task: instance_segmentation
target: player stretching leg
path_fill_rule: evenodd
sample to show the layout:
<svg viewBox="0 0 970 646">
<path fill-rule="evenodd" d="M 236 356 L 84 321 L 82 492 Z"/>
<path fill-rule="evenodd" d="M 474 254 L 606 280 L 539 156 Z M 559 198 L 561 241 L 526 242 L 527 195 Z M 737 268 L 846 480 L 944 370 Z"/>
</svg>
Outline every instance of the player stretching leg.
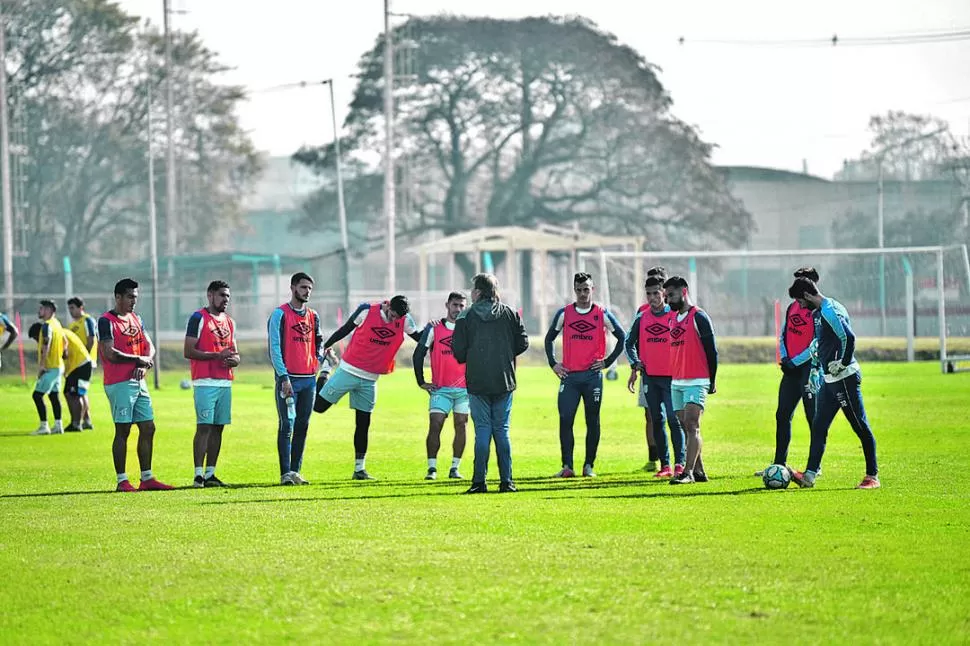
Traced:
<svg viewBox="0 0 970 646">
<path fill-rule="evenodd" d="M 650 276 L 645 283 L 647 304 L 640 308 L 631 326 L 626 343 L 627 357 L 632 369 L 627 388 L 633 394 L 638 375 L 642 375 L 640 395 L 653 431 L 661 466 L 654 477 L 663 478 L 679 476 L 683 473 L 685 460 L 685 435 L 680 421 L 673 408 L 671 389 L 670 341 L 671 311 L 665 303 L 663 291 L 663 280 L 657 276 Z M 674 469 L 671 469 L 666 436 L 664 428 L 665 420 L 669 424 L 674 453 Z"/>
<path fill-rule="evenodd" d="M 130 484 L 126 471 L 127 443 L 132 424 L 137 424 L 139 430 L 137 453 L 141 471 L 139 490 L 168 490 L 174 488 L 157 480 L 152 472 L 153 443 L 155 428 L 152 404 L 145 380 L 146 373 L 152 367 L 155 348 L 145 330 L 141 317 L 134 313 L 138 298 L 138 282 L 126 277 L 114 286 L 115 307 L 98 319 L 99 354 L 104 371 L 104 389 L 110 405 L 115 428 L 112 450 L 117 479 L 117 492 L 132 492 L 137 490 Z"/>
<path fill-rule="evenodd" d="M 708 481 L 702 456 L 703 442 L 701 435 L 700 421 L 704 411 L 707 395 L 716 393 L 715 384 L 718 360 L 715 335 L 713 325 L 707 313 L 690 303 L 688 282 L 683 278 L 675 276 L 668 279 L 664 284 L 668 304 L 675 315 L 671 320 L 671 343 L 672 403 L 684 429 L 687 442 L 685 468 L 682 474 L 671 479 L 670 485 Z"/>
<path fill-rule="evenodd" d="M 31 435 L 60 434 L 64 432 L 61 419 L 62 412 L 59 396 L 61 381 L 64 371 L 64 340 L 63 329 L 55 315 L 56 307 L 52 301 L 42 300 L 39 305 L 38 316 L 41 320 L 37 338 L 38 344 L 38 377 L 33 394 L 33 398 L 40 420 L 40 425 Z M 54 419 L 54 428 L 49 427 L 44 400 L 45 394 L 49 398 Z M 32 338 L 28 330 L 28 337 Z"/>
<path fill-rule="evenodd" d="M 550 366 L 561 381 L 558 398 L 559 432 L 562 468 L 555 476 L 565 478 L 576 476 L 573 466 L 574 440 L 573 428 L 576 412 L 582 399 L 587 429 L 586 450 L 582 475 L 586 477 L 596 477 L 593 470 L 600 439 L 600 411 L 602 400 L 603 378 L 602 371 L 616 360 L 623 351 L 625 333 L 613 314 L 592 300 L 594 286 L 591 274 L 578 272 L 574 277 L 575 302 L 557 312 L 545 337 L 545 351 Z M 555 358 L 554 341 L 563 332 L 563 357 L 560 363 Z M 618 340 L 611 354 L 606 358 L 606 336 L 609 331 Z"/>
<path fill-rule="evenodd" d="M 867 418 L 861 392 L 862 371 L 854 356 L 855 338 L 847 311 L 840 303 L 823 295 L 812 281 L 804 277 L 796 278 L 788 293 L 803 306 L 812 309 L 817 347 L 817 359 L 824 378 L 817 400 L 816 411 L 812 426 L 812 437 L 808 463 L 805 472 L 792 472 L 792 478 L 802 487 L 813 487 L 819 472 L 826 445 L 828 431 L 840 408 L 861 442 L 866 464 L 866 474 L 857 489 L 874 489 L 880 486 L 876 453 L 876 442 Z"/>
<path fill-rule="evenodd" d="M 66 376 L 64 391 L 70 415 L 71 420 L 65 431 L 70 432 L 81 432 L 84 407 L 83 401 L 87 396 L 92 374 L 92 365 L 91 356 L 84 342 L 71 329 L 61 329 L 64 335 L 65 353 L 65 372 Z"/>
<path fill-rule="evenodd" d="M 69 313 L 72 319 L 69 329 L 77 335 L 85 346 L 91 359 L 91 368 L 92 374 L 97 365 L 96 358 L 97 330 L 95 318 L 86 312 L 84 308 L 84 301 L 80 298 L 75 296 L 67 301 Z M 93 426 L 90 415 L 90 403 L 88 395 L 84 395 L 80 399 L 82 409 L 81 414 L 82 418 L 81 425 L 82 430 L 92 430 Z"/>
<path fill-rule="evenodd" d="M 456 321 L 466 305 L 467 300 L 464 294 L 452 291 L 446 303 L 447 318 L 432 322 L 427 325 L 413 354 L 413 366 L 418 386 L 429 392 L 429 428 L 426 440 L 428 467 L 425 479 L 434 480 L 437 476 L 437 456 L 440 446 L 440 436 L 449 413 L 453 411 L 455 435 L 453 446 L 453 458 L 448 478 L 460 480 L 459 466 L 466 443 L 466 433 L 470 407 L 465 378 L 465 366 L 457 362 L 452 352 L 452 339 Z M 431 355 L 432 383 L 426 383 L 424 375 L 424 360 L 429 351 Z"/>
<path fill-rule="evenodd" d="M 349 346 L 331 377 L 318 390 L 313 410 L 323 414 L 345 395 L 350 393 L 350 407 L 356 411 L 354 440 L 355 456 L 354 480 L 374 480 L 366 470 L 365 463 L 371 418 L 376 402 L 376 383 L 379 376 L 391 372 L 396 354 L 406 334 L 416 341 L 420 341 L 420 333 L 410 313 L 410 306 L 406 296 L 398 295 L 383 303 L 361 304 L 347 322 L 331 335 L 323 345 L 329 354 L 332 346 L 353 333 Z"/>
<path fill-rule="evenodd" d="M 234 333 L 234 322 L 226 313 L 231 297 L 229 283 L 216 279 L 207 288 L 208 305 L 192 314 L 188 321 L 182 355 L 190 361 L 194 401 L 197 420 L 196 433 L 193 441 L 194 475 L 193 486 L 198 488 L 227 486 L 214 474 L 221 447 L 224 427 L 231 423 L 231 388 L 234 377 L 233 368 L 239 365 L 240 359 Z"/>
</svg>

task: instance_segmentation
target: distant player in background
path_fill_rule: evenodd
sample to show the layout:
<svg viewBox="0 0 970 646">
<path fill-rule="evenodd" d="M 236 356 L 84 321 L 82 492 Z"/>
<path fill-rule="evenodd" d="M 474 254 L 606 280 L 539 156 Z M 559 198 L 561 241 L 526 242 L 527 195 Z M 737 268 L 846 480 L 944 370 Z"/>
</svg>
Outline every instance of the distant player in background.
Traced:
<svg viewBox="0 0 970 646">
<path fill-rule="evenodd" d="M 378 376 L 391 372 L 396 354 L 403 342 L 405 334 L 418 342 L 421 335 L 410 313 L 410 306 L 406 296 L 398 295 L 381 303 L 362 303 L 343 325 L 324 342 L 327 353 L 338 342 L 352 334 L 350 343 L 337 368 L 318 392 L 314 406 L 315 412 L 324 413 L 345 395 L 350 394 L 350 407 L 356 411 L 354 440 L 355 454 L 354 480 L 375 480 L 366 470 L 365 460 L 368 447 L 371 416 L 376 404 Z"/>
<path fill-rule="evenodd" d="M 215 474 L 225 426 L 231 423 L 231 403 L 233 368 L 239 365 L 240 360 L 234 332 L 234 321 L 226 313 L 231 297 L 229 284 L 217 279 L 207 286 L 208 305 L 192 314 L 188 321 L 183 349 L 183 356 L 190 361 L 197 426 L 193 442 L 194 474 L 193 486 L 197 488 L 227 486 Z"/>
<path fill-rule="evenodd" d="M 0 312 L 0 342 L 3 342 L 0 346 L 0 369 L 2 369 L 2 352 L 9 348 L 19 335 L 19 331 L 13 322 L 4 313 Z"/>
<path fill-rule="evenodd" d="M 652 431 L 661 465 L 654 477 L 661 478 L 680 476 L 683 472 L 686 458 L 685 435 L 679 419 L 673 407 L 671 385 L 671 341 L 670 334 L 672 313 L 665 303 L 663 284 L 665 280 L 655 275 L 645 279 L 645 290 L 647 303 L 640 308 L 630 328 L 626 343 L 627 358 L 632 369 L 627 386 L 631 393 L 635 392 L 637 377 L 641 376 L 640 405 L 644 407 L 649 421 L 648 432 Z M 666 433 L 664 427 L 665 421 L 669 424 L 674 456 L 674 468 L 671 469 Z"/>
<path fill-rule="evenodd" d="M 153 444 L 155 429 L 153 407 L 145 379 L 148 370 L 152 368 L 155 348 L 145 329 L 141 317 L 134 312 L 139 297 L 138 283 L 129 277 L 117 282 L 114 288 L 115 307 L 101 316 L 98 321 L 98 348 L 104 375 L 104 387 L 115 425 L 115 433 L 112 450 L 117 477 L 117 492 L 133 492 L 137 490 L 130 484 L 126 471 L 127 443 L 132 424 L 137 424 L 139 432 L 137 444 L 137 453 L 141 471 L 141 479 L 138 490 L 169 490 L 174 488 L 155 479 L 152 470 Z"/>
<path fill-rule="evenodd" d="M 36 329 L 37 336 L 33 337 L 38 343 L 38 378 L 34 388 L 33 399 L 41 424 L 31 435 L 39 435 L 60 434 L 64 432 L 61 419 L 62 413 L 59 395 L 64 368 L 64 339 L 63 328 L 55 315 L 57 306 L 50 300 L 42 300 L 39 305 L 38 314 L 40 321 L 40 327 Z M 49 427 L 44 399 L 46 395 L 50 400 L 54 423 L 53 427 Z"/>
<path fill-rule="evenodd" d="M 72 320 L 68 327 L 83 343 L 91 357 L 91 365 L 92 373 L 96 367 L 96 357 L 97 331 L 95 318 L 85 312 L 83 299 L 75 296 L 67 301 L 68 309 Z M 88 396 L 84 395 L 80 399 L 82 410 L 81 428 L 87 430 L 93 429 L 90 414 L 90 404 Z"/>
<path fill-rule="evenodd" d="M 708 480 L 702 457 L 703 442 L 701 436 L 700 421 L 705 409 L 707 396 L 716 392 L 716 375 L 718 364 L 718 356 L 713 324 L 707 313 L 692 304 L 690 300 L 688 283 L 683 277 L 673 276 L 664 283 L 667 301 L 674 315 L 671 321 L 671 390 L 673 407 L 684 429 L 687 443 L 684 473 L 669 480 L 672 485 L 689 484 Z"/>
<path fill-rule="evenodd" d="M 582 473 L 583 477 L 595 477 L 594 466 L 601 434 L 600 415 L 603 386 L 603 370 L 614 363 L 624 349 L 625 334 L 619 323 L 610 311 L 593 302 L 594 283 L 591 274 L 578 272 L 574 277 L 575 302 L 557 311 L 545 338 L 545 352 L 550 366 L 561 381 L 558 394 L 559 433 L 562 467 L 555 477 L 567 478 L 576 476 L 573 463 L 574 451 L 574 421 L 580 402 L 583 403 L 587 430 L 584 463 Z M 563 361 L 556 360 L 554 341 L 563 332 Z M 606 356 L 606 333 L 612 333 L 617 342 L 610 356 Z"/>
<path fill-rule="evenodd" d="M 776 415 L 776 444 L 773 464 L 786 464 L 792 432 L 792 419 L 797 405 L 801 400 L 810 431 L 815 413 L 815 398 L 810 386 L 810 377 L 812 369 L 812 346 L 815 336 L 812 310 L 801 305 L 798 300 L 793 299 L 787 308 L 783 327 L 779 340 L 780 363 L 782 378 L 779 387 Z M 801 267 L 794 272 L 794 278 L 805 278 L 817 284 L 820 276 L 814 267 Z"/>
<path fill-rule="evenodd" d="M 642 378 L 638 398 L 638 406 L 644 409 L 645 423 L 645 434 L 648 450 L 648 460 L 642 470 L 653 474 L 657 470 L 657 463 L 660 457 L 656 441 L 656 432 L 653 426 L 652 415 L 649 409 L 647 394 L 647 381 Z M 655 266 L 648 269 L 646 279 L 659 278 L 662 285 L 668 276 L 666 267 L 661 266 Z M 662 302 L 666 305 L 666 296 L 661 289 Z M 642 311 L 647 308 L 646 303 L 640 307 L 638 311 Z M 661 409 L 661 418 L 666 422 L 666 416 Z"/>
<path fill-rule="evenodd" d="M 66 354 L 65 365 L 65 397 L 67 402 L 71 420 L 65 431 L 70 432 L 80 432 L 82 428 L 84 405 L 90 385 L 92 374 L 92 361 L 90 352 L 82 340 L 71 329 L 63 329 Z"/>
<path fill-rule="evenodd" d="M 466 442 L 467 424 L 470 411 L 469 397 L 466 389 L 465 366 L 458 363 L 452 351 L 452 340 L 456 320 L 467 304 L 466 296 L 460 292 L 452 292 L 446 301 L 446 318 L 428 323 L 415 349 L 412 360 L 413 367 L 418 386 L 429 392 L 429 427 L 426 443 L 428 467 L 425 479 L 434 480 L 437 476 L 437 454 L 440 448 L 440 436 L 449 412 L 454 414 L 454 427 L 453 458 L 448 478 L 462 479 L 459 468 Z M 432 379 L 431 383 L 426 382 L 424 374 L 424 360 L 430 352 Z"/>
<path fill-rule="evenodd" d="M 275 375 L 274 399 L 278 416 L 278 430 L 277 443 L 281 485 L 309 485 L 301 473 L 302 463 L 310 417 L 313 409 L 317 372 L 323 359 L 323 337 L 319 315 L 307 305 L 314 287 L 314 279 L 302 271 L 292 275 L 290 284 L 291 300 L 274 309 L 267 323 L 269 352 Z"/>
<path fill-rule="evenodd" d="M 841 409 L 861 442 L 866 464 L 866 474 L 857 489 L 879 489 L 876 442 L 867 418 L 861 392 L 862 371 L 854 357 L 855 339 L 848 313 L 842 304 L 823 295 L 812 280 L 802 277 L 795 279 L 788 294 L 803 307 L 812 309 L 817 347 L 817 361 L 822 370 L 824 382 L 820 386 L 815 415 L 811 426 L 812 438 L 807 467 L 804 472 L 793 471 L 792 478 L 803 488 L 813 486 L 820 470 L 830 426 Z"/>
</svg>

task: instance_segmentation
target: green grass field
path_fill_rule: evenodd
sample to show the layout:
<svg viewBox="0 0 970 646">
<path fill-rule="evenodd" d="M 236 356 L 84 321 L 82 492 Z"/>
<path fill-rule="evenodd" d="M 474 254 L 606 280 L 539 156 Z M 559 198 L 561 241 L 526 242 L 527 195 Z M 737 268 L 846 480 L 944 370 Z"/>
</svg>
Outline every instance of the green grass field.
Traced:
<svg viewBox="0 0 970 646">
<path fill-rule="evenodd" d="M 218 473 L 236 489 L 115 494 L 106 401 L 99 385 L 91 392 L 97 430 L 79 435 L 26 437 L 37 424 L 27 389 L 6 381 L 0 389 L 0 643 L 282 643 L 487 643 L 751 643 L 758 640 L 834 643 L 965 643 L 970 633 L 970 471 L 968 465 L 970 374 L 940 375 L 937 363 L 865 365 L 864 394 L 878 442 L 882 490 L 853 491 L 865 471 L 858 441 L 842 418 L 832 428 L 822 477 L 814 490 L 765 491 L 752 473 L 772 458 L 777 369 L 764 365 L 724 366 L 704 420 L 705 460 L 712 482 L 673 488 L 638 470 L 646 460 L 641 413 L 621 382 L 608 383 L 597 479 L 557 481 L 547 477 L 559 469 L 555 378 L 544 368 L 523 368 L 511 423 L 517 495 L 458 496 L 468 482 L 423 482 L 427 399 L 406 369 L 382 380 L 367 468 L 380 482 L 352 483 L 352 414 L 344 404 L 324 416 L 313 416 L 303 472 L 313 486 L 279 488 L 270 373 L 242 372 L 235 390 L 234 423 L 226 438 Z M 191 393 L 175 387 L 182 375 L 166 375 L 168 387 L 154 395 L 158 429 L 154 469 L 161 480 L 186 487 L 192 479 L 191 443 L 194 421 Z M 809 444 L 804 420 L 796 417 L 791 463 L 802 469 Z M 440 460 L 447 467 L 452 433 L 446 429 Z M 132 439 L 128 472 L 138 474 Z M 471 474 L 471 444 L 461 470 Z"/>
</svg>

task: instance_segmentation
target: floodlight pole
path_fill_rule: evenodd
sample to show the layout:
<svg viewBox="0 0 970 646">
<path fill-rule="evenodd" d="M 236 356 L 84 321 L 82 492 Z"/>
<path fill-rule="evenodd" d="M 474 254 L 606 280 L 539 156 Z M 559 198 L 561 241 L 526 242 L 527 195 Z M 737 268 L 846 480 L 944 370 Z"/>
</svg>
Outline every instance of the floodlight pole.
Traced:
<svg viewBox="0 0 970 646">
<path fill-rule="evenodd" d="M 160 310 L 159 285 L 158 274 L 159 270 L 158 262 L 157 221 L 155 186 L 154 152 L 153 137 L 153 120 L 152 79 L 149 71 L 147 79 L 147 127 L 148 149 L 148 207 L 150 238 L 150 257 L 152 292 L 152 337 L 157 345 L 161 342 L 158 335 Z M 154 363 L 153 376 L 154 386 L 157 391 L 160 387 L 160 374 L 161 366 L 157 352 Z"/>
<path fill-rule="evenodd" d="M 2 16 L 2 1 L 0 1 L 0 190 L 0 201 L 2 201 L 2 213 L 4 272 L 5 310 L 12 318 L 14 303 L 13 248 L 13 222 L 11 176 L 9 153 L 9 137 L 7 113 L 6 78 L 6 55 L 5 32 Z"/>
<path fill-rule="evenodd" d="M 391 24 L 390 0 L 384 0 L 384 98 L 385 135 L 383 201 L 384 216 L 387 224 L 386 245 L 388 268 L 388 295 L 393 295 L 396 288 L 396 243 L 395 236 L 396 220 L 394 168 L 393 153 L 394 110 L 393 97 L 394 81 L 393 48 Z"/>
<path fill-rule="evenodd" d="M 341 242 L 342 281 L 343 289 L 342 297 L 344 312 L 350 312 L 350 281 L 348 229 L 346 215 L 342 174 L 342 166 L 340 138 L 337 126 L 333 79 L 329 79 L 322 82 L 329 87 L 332 125 L 333 130 L 338 204 L 338 214 L 340 226 Z"/>
</svg>

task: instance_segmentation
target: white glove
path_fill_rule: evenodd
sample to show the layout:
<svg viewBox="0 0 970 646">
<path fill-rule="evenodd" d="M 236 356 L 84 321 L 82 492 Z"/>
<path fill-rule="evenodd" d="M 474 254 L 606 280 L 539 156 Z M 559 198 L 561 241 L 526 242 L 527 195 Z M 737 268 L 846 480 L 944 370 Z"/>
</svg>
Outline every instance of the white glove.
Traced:
<svg viewBox="0 0 970 646">
<path fill-rule="evenodd" d="M 840 361 L 836 360 L 828 363 L 827 368 L 829 374 L 833 376 L 837 376 L 847 368 Z"/>
</svg>

